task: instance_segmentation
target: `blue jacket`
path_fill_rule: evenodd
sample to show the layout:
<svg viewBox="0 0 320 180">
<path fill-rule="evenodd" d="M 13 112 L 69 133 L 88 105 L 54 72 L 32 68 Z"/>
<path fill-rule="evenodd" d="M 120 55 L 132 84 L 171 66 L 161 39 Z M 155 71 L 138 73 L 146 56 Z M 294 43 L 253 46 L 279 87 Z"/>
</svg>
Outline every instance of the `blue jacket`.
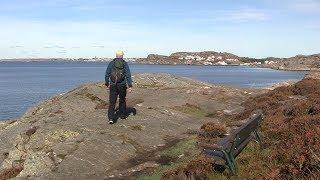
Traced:
<svg viewBox="0 0 320 180">
<path fill-rule="evenodd" d="M 124 64 L 125 78 L 126 76 L 125 80 L 119 83 L 116 84 L 123 84 L 122 85 L 126 84 L 130 87 L 132 87 L 132 82 L 131 73 L 127 62 L 125 61 L 124 60 Z M 110 84 L 108 83 L 115 84 L 111 80 L 110 82 L 110 77 L 113 66 L 115 61 L 119 59 L 117 58 L 116 58 L 109 63 L 105 73 L 105 84 L 108 85 Z"/>
</svg>

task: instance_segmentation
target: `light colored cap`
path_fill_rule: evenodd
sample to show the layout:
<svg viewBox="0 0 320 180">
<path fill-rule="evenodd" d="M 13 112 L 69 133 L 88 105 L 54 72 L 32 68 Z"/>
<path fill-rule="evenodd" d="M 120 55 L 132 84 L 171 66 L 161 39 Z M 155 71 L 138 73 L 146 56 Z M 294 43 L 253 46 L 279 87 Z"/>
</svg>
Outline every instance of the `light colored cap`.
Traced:
<svg viewBox="0 0 320 180">
<path fill-rule="evenodd" d="M 124 54 L 125 53 L 121 50 L 119 50 L 116 52 L 116 56 L 123 56 Z"/>
</svg>

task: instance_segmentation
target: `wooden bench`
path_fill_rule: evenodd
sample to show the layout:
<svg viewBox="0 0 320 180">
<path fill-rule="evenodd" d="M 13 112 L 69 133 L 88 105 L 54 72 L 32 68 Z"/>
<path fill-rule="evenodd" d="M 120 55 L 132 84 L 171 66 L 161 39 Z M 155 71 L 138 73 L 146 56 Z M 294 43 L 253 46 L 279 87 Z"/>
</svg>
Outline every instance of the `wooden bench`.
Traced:
<svg viewBox="0 0 320 180">
<path fill-rule="evenodd" d="M 263 119 L 262 113 L 260 112 L 255 114 L 251 115 L 251 117 L 247 119 L 247 121 L 238 128 L 230 132 L 230 135 L 227 136 L 219 141 L 215 144 L 211 144 L 199 143 L 199 146 L 203 147 L 203 152 L 207 155 L 213 158 L 218 165 L 223 165 L 229 168 L 230 172 L 235 176 L 238 172 L 238 168 L 235 159 L 253 138 L 254 139 L 261 144 L 261 137 L 259 129 L 260 129 L 260 125 Z"/>
</svg>

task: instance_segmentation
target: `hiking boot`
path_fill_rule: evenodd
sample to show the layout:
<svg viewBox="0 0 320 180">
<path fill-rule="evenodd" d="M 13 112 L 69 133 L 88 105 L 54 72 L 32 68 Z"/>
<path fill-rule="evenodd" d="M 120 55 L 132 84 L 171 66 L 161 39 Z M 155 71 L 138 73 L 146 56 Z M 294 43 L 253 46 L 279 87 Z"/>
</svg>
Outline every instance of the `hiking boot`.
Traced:
<svg viewBox="0 0 320 180">
<path fill-rule="evenodd" d="M 135 108 L 133 108 L 132 112 L 134 116 L 135 116 L 137 112 Z"/>
<path fill-rule="evenodd" d="M 114 122 L 111 118 L 109 121 L 109 124 L 114 124 Z"/>
</svg>

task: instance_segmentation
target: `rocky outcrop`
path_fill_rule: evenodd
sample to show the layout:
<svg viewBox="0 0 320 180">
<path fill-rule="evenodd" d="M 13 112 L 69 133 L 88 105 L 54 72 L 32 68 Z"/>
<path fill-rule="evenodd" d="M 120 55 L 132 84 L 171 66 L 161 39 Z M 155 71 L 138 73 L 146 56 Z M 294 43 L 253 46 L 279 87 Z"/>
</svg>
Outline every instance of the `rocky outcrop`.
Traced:
<svg viewBox="0 0 320 180">
<path fill-rule="evenodd" d="M 319 79 L 320 79 L 320 71 L 310 71 L 307 75 L 306 73 L 306 78 Z"/>
<path fill-rule="evenodd" d="M 298 55 L 293 57 L 287 58 L 277 58 L 271 57 L 263 59 L 242 58 L 243 63 L 244 62 L 249 63 L 255 62 L 255 64 L 261 67 L 265 67 L 274 69 L 285 70 L 307 71 L 319 71 L 320 69 L 320 54 L 315 54 L 313 55 L 307 55 L 309 56 L 302 55 Z"/>
<path fill-rule="evenodd" d="M 147 58 L 143 58 L 137 59 L 136 63 L 155 64 L 178 64 L 201 65 L 243 65 L 263 67 L 282 70 L 297 70 L 306 71 L 313 70 L 317 71 L 320 70 L 320 54 L 316 54 L 307 56 L 303 55 L 298 55 L 294 57 L 286 58 L 281 58 L 271 57 L 259 59 L 255 58 L 244 57 L 240 57 L 233 54 L 224 52 L 205 51 L 203 52 L 178 52 L 174 53 L 169 56 L 150 54 Z"/>
<path fill-rule="evenodd" d="M 282 60 L 284 61 L 278 61 L 278 66 L 280 69 L 293 70 L 319 70 L 320 68 L 320 54 L 316 54 L 314 55 L 306 56 L 302 55 L 294 56 L 296 57 L 286 58 Z"/>
<path fill-rule="evenodd" d="M 131 115 L 125 120 L 119 120 L 115 125 L 108 125 L 106 116 L 108 91 L 102 83 L 96 83 L 83 85 L 68 92 L 57 96 L 45 101 L 30 109 L 19 120 L 0 122 L 0 179 L 13 177 L 51 179 L 102 179 L 112 177 L 120 177 L 124 170 L 140 171 L 145 168 L 156 167 L 155 162 L 143 159 L 150 152 L 155 152 L 154 157 L 158 149 L 167 146 L 170 142 L 189 137 L 191 132 L 197 131 L 203 123 L 220 121 L 219 117 L 227 111 L 232 114 L 241 110 L 241 103 L 253 93 L 239 89 L 217 86 L 188 79 L 165 74 L 141 74 L 134 77 L 135 82 L 133 92 L 128 94 L 128 107 L 134 107 L 137 111 L 136 116 Z M 131 161 L 136 157 L 140 157 L 139 161 Z"/>
<path fill-rule="evenodd" d="M 169 56 L 157 55 L 152 54 L 145 58 L 140 59 L 136 62 L 142 63 L 155 64 L 184 64 L 205 65 L 237 65 L 241 64 L 241 61 L 239 61 L 239 57 L 233 54 L 223 52 L 205 51 L 203 52 L 178 52 L 174 53 Z"/>
</svg>

